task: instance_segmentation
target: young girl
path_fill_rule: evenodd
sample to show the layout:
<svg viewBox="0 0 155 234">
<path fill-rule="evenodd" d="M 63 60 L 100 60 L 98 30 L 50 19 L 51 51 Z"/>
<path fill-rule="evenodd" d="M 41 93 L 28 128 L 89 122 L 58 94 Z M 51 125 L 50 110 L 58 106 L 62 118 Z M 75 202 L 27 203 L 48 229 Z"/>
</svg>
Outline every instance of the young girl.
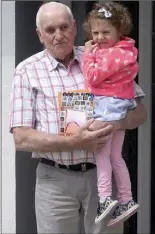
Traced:
<svg viewBox="0 0 155 234">
<path fill-rule="evenodd" d="M 95 96 L 95 100 L 94 115 L 95 119 L 105 121 L 105 122 L 109 121 L 113 123 L 126 117 L 127 111 L 136 107 L 136 103 L 134 99 L 134 80 L 138 72 L 137 53 L 134 40 L 126 36 L 130 33 L 132 27 L 132 23 L 130 15 L 127 9 L 118 3 L 111 2 L 109 3 L 97 4 L 93 10 L 89 14 L 87 20 L 84 25 L 86 31 L 92 40 L 88 41 L 85 45 L 85 52 L 83 60 L 83 69 L 86 86 Z M 97 211 L 97 216 L 94 222 L 98 223 L 108 215 L 113 213 L 112 218 L 108 224 L 110 226 L 125 220 L 135 213 L 140 206 L 133 200 L 129 173 L 121 154 L 125 131 L 113 131 L 111 138 L 101 150 L 96 153 L 96 159 L 98 182 L 99 205 Z M 114 174 L 118 192 L 118 200 L 114 200 L 112 197 L 112 169 Z"/>
</svg>

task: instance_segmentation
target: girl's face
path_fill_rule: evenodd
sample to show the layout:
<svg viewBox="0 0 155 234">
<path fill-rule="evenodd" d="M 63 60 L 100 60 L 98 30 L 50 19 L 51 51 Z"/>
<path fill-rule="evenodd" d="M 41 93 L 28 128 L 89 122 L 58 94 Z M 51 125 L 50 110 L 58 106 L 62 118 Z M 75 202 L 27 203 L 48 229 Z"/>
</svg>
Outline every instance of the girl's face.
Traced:
<svg viewBox="0 0 155 234">
<path fill-rule="evenodd" d="M 109 48 L 115 45 L 115 43 L 119 41 L 121 35 L 117 30 L 108 20 L 104 19 L 95 19 L 91 21 L 91 32 L 94 43 L 98 43 L 99 44 L 99 48 Z"/>
</svg>

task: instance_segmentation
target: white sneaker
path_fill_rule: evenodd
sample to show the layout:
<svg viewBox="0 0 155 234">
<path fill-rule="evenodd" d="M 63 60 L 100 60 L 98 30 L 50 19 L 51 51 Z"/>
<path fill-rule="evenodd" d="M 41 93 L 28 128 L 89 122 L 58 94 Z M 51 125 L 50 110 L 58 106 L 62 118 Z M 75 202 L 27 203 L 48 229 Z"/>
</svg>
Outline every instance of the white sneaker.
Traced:
<svg viewBox="0 0 155 234">
<path fill-rule="evenodd" d="M 96 225 L 98 223 L 105 218 L 110 214 L 113 213 L 113 212 L 118 204 L 118 201 L 113 199 L 112 197 L 107 197 L 104 202 L 100 202 L 99 200 L 97 211 L 97 215 L 95 221 Z"/>
<path fill-rule="evenodd" d="M 118 206 L 116 208 L 113 214 L 113 217 L 112 218 L 107 225 L 109 227 L 114 226 L 112 225 L 116 225 L 125 221 L 134 214 L 136 213 L 139 208 L 139 206 L 134 200 L 130 200 L 129 202 L 125 204 L 121 204 Z"/>
</svg>

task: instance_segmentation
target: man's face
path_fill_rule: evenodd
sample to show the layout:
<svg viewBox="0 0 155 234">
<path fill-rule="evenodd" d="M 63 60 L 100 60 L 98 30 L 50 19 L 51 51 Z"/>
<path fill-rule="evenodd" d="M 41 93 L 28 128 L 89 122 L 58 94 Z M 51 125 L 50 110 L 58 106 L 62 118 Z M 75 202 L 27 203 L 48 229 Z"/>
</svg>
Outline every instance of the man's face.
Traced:
<svg viewBox="0 0 155 234">
<path fill-rule="evenodd" d="M 74 42 L 76 34 L 76 29 L 75 22 L 72 22 L 71 18 L 70 17 L 67 13 L 66 11 L 59 11 L 57 12 L 49 12 L 45 15 L 43 16 L 41 21 L 40 24 L 40 28 L 36 30 L 40 39 L 41 43 L 43 43 L 50 54 L 54 57 L 58 59 L 62 60 L 73 51 Z"/>
</svg>

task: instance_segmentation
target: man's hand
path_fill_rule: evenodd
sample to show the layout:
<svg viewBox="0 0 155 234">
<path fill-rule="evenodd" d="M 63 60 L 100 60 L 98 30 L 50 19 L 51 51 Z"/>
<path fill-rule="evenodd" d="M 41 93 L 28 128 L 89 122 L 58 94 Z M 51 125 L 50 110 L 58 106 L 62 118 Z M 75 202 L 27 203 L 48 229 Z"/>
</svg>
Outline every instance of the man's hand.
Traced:
<svg viewBox="0 0 155 234">
<path fill-rule="evenodd" d="M 94 121 L 90 124 L 88 129 L 91 131 L 94 131 L 99 130 L 106 127 L 110 125 L 114 125 L 109 122 L 105 122 L 100 120 L 96 120 Z"/>
<path fill-rule="evenodd" d="M 100 120 L 96 120 L 89 126 L 89 130 L 92 131 L 98 130 L 107 126 L 112 125 L 113 127 L 113 131 L 120 130 L 121 130 L 121 120 L 116 121 L 112 121 L 106 122 Z"/>
<path fill-rule="evenodd" d="M 110 134 L 111 134 L 113 130 L 113 126 L 111 125 L 102 124 L 102 126 L 100 129 L 91 131 L 89 129 L 91 125 L 92 123 L 93 125 L 94 120 L 88 120 L 83 126 L 79 127 L 79 128 L 76 133 L 72 136 L 73 144 L 74 145 L 76 149 L 85 149 L 89 151 L 95 151 L 98 149 L 103 147 L 106 141 L 110 139 Z"/>
<path fill-rule="evenodd" d="M 85 52 L 87 53 L 91 53 L 97 46 L 97 44 L 94 44 L 93 40 L 89 40 L 91 41 L 87 41 L 85 44 Z"/>
</svg>

